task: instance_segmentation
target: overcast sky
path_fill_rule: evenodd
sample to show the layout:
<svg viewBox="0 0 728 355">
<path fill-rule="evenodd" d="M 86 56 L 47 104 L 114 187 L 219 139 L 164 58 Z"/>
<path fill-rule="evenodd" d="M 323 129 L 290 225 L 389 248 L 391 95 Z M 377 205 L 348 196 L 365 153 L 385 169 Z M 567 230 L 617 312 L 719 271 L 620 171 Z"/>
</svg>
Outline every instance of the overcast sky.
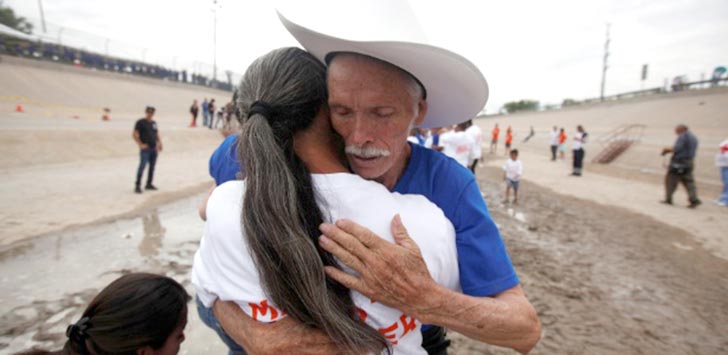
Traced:
<svg viewBox="0 0 728 355">
<path fill-rule="evenodd" d="M 710 76 L 715 66 L 728 64 L 728 0 L 636 0 L 468 1 L 462 0 L 424 1 L 410 0 L 410 7 L 430 43 L 452 50 L 470 59 L 482 70 L 490 85 L 490 98 L 486 107 L 488 112 L 496 112 L 506 101 L 532 99 L 547 103 L 559 103 L 565 98 L 581 99 L 599 96 L 606 24 L 611 22 L 611 44 L 606 86 L 606 95 L 641 89 L 640 75 L 642 64 L 649 64 L 648 78 L 644 83 L 644 88 L 664 86 L 664 79 L 686 74 L 691 81 Z M 211 72 L 213 57 L 213 23 L 212 0 L 43 0 L 48 37 L 93 50 L 139 59 L 184 69 Z M 217 42 L 218 78 L 228 69 L 241 74 L 252 60 L 274 48 L 298 45 L 278 21 L 272 1 L 219 0 Z M 311 1 L 298 1 L 297 15 L 325 22 L 327 18 L 358 19 L 357 13 L 330 13 L 308 5 Z M 38 0 L 5 0 L 5 5 L 35 22 L 39 19 Z M 38 24 L 36 33 L 43 31 Z"/>
</svg>

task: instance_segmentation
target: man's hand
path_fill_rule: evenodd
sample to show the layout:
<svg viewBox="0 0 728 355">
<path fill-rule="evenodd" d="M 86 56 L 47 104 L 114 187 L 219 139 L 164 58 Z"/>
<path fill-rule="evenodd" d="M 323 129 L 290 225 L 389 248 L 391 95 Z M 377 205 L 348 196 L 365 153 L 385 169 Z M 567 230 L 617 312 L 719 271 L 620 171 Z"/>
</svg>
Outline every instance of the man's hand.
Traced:
<svg viewBox="0 0 728 355">
<path fill-rule="evenodd" d="M 163 146 L 161 142 L 159 142 L 156 146 L 156 150 L 157 152 L 161 152 L 163 150 Z"/>
<path fill-rule="evenodd" d="M 144 143 L 140 143 L 139 146 L 140 150 L 143 150 L 148 148 L 149 147 L 148 145 Z"/>
<path fill-rule="evenodd" d="M 664 147 L 661 153 L 662 157 L 663 156 L 665 155 L 673 152 L 673 149 L 668 147 L 665 148 Z"/>
<path fill-rule="evenodd" d="M 416 318 L 436 306 L 425 303 L 431 298 L 422 296 L 439 287 L 431 277 L 418 246 L 408 235 L 398 214 L 392 220 L 392 231 L 396 244 L 392 245 L 369 230 L 349 220 L 338 220 L 335 225 L 323 223 L 319 229 L 325 234 L 319 238 L 320 245 L 362 276 L 357 277 L 330 266 L 326 267 L 327 275 L 349 288 L 356 290 L 373 300 L 398 309 Z"/>
<path fill-rule="evenodd" d="M 248 354 L 255 355 L 280 354 L 340 354 L 339 350 L 333 342 L 323 331 L 306 326 L 289 317 L 285 317 L 278 321 L 271 323 L 266 323 L 255 321 L 242 311 L 235 302 L 216 300 L 213 306 L 214 314 L 225 331 L 234 341 L 244 347 Z"/>
<path fill-rule="evenodd" d="M 540 339 L 541 329 L 537 313 L 526 297 L 520 285 L 504 291 L 492 297 L 473 297 L 447 289 L 435 283 L 430 276 L 418 247 L 408 235 L 398 215 L 391 224 L 396 246 L 383 240 L 369 230 L 350 221 L 340 220 L 335 225 L 323 224 L 320 228 L 325 235 L 319 238 L 319 244 L 345 264 L 359 273 L 359 278 L 332 267 L 326 267 L 327 275 L 348 287 L 358 291 L 374 300 L 400 310 L 425 323 L 443 326 L 482 342 L 511 348 L 523 353 L 529 352 Z"/>
</svg>

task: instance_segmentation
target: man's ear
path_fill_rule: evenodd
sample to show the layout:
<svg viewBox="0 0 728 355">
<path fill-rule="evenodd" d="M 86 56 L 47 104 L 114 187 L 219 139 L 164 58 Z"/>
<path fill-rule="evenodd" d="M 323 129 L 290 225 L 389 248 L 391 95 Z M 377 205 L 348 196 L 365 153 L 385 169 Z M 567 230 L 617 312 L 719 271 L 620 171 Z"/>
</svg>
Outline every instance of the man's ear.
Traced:
<svg viewBox="0 0 728 355">
<path fill-rule="evenodd" d="M 417 105 L 418 105 L 418 114 L 414 121 L 414 126 L 418 126 L 423 122 L 426 115 L 427 111 L 428 108 L 427 103 L 424 99 L 420 99 Z"/>
</svg>

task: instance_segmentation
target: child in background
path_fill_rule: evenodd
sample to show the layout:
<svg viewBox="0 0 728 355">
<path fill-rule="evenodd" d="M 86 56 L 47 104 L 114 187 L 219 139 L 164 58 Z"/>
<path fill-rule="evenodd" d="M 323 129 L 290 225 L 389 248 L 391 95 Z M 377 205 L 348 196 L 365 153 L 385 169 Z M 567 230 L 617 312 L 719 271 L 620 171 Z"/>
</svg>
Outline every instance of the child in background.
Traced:
<svg viewBox="0 0 728 355">
<path fill-rule="evenodd" d="M 561 160 L 565 159 L 566 146 L 566 142 L 567 136 L 565 133 L 565 129 L 562 127 L 560 131 L 558 139 L 559 145 L 559 155 Z"/>
<path fill-rule="evenodd" d="M 511 127 L 509 126 L 507 129 L 505 137 L 505 151 L 507 155 L 508 153 L 509 151 L 510 153 L 510 149 L 512 142 L 513 138 L 512 131 Z"/>
<path fill-rule="evenodd" d="M 514 192 L 514 196 L 513 203 L 517 204 L 518 199 L 518 195 L 519 183 L 523 173 L 523 167 L 521 161 L 517 159 L 519 153 L 517 149 L 510 150 L 510 158 L 503 167 L 504 173 L 504 179 L 507 183 L 506 192 L 504 203 L 509 203 L 509 197 L 510 189 L 513 188 Z"/>
</svg>

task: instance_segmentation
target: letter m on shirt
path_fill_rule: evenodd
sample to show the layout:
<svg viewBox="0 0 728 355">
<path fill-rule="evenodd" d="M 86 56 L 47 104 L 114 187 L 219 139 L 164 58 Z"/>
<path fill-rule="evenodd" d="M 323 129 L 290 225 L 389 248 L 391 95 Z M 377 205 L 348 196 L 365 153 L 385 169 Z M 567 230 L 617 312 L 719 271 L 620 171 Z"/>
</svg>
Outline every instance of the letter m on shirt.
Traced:
<svg viewBox="0 0 728 355">
<path fill-rule="evenodd" d="M 266 321 L 274 321 L 278 319 L 279 315 L 279 311 L 275 307 L 269 306 L 267 300 L 262 300 L 259 304 L 251 302 L 249 302 L 252 312 L 252 318 L 257 321 L 257 320 Z M 269 317 L 267 317 L 270 311 Z"/>
</svg>

